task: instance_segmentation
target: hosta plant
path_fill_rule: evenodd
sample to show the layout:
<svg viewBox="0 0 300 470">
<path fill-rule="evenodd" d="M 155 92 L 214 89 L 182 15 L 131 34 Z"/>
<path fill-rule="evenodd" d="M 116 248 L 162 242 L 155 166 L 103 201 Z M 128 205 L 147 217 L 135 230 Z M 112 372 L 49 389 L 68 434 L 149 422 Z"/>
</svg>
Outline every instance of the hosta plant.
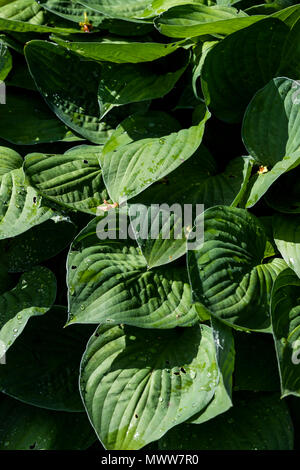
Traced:
<svg viewBox="0 0 300 470">
<path fill-rule="evenodd" d="M 82 450 L 87 449 L 128 450 L 288 450 L 300 448 L 300 5 L 297 1 L 215 0 L 4 0 L 0 2 L 0 426 L 0 449 Z"/>
</svg>

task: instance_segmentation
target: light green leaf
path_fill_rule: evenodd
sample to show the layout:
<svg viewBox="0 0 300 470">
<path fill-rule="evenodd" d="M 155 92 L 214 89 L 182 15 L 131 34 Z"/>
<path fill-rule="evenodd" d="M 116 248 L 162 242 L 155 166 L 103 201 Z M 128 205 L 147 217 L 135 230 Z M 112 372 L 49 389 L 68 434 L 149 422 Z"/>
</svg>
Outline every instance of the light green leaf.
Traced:
<svg viewBox="0 0 300 470">
<path fill-rule="evenodd" d="M 112 134 L 112 128 L 104 121 L 100 122 L 99 113 L 99 109 L 97 101 L 97 92 L 100 76 L 101 66 L 93 62 L 82 62 L 80 58 L 73 53 L 60 46 L 44 41 L 30 41 L 25 48 L 25 54 L 29 68 L 38 89 L 49 106 L 62 121 L 69 127 L 84 137 L 95 143 L 102 143 Z"/>
<path fill-rule="evenodd" d="M 79 413 L 58 412 L 45 410 L 34 406 L 30 406 L 0 394 L 0 451 L 9 450 L 13 451 L 20 450 L 85 450 L 97 439 L 85 414 Z"/>
<path fill-rule="evenodd" d="M 0 183 L 1 183 L 3 175 L 4 175 L 15 169 L 16 169 L 20 168 L 23 164 L 23 160 L 21 156 L 15 151 L 11 149 L 6 147 L 0 146 Z"/>
<path fill-rule="evenodd" d="M 206 55 L 202 66 L 201 83 L 207 104 L 218 118 L 228 122 L 240 122 L 245 110 L 255 92 L 275 76 L 280 64 L 282 47 L 289 31 L 288 27 L 278 19 L 268 18 L 231 34 L 210 49 Z M 299 71 L 299 64 L 295 69 Z"/>
<path fill-rule="evenodd" d="M 7 354 L 5 367 L 0 367 L 0 390 L 10 396 L 29 404 L 44 408 L 65 411 L 84 411 L 78 388 L 78 371 L 81 357 L 85 349 L 87 341 L 92 333 L 90 327 L 76 327 L 65 329 L 63 327 L 66 319 L 67 311 L 65 307 L 55 306 L 46 314 L 41 317 L 31 319 L 22 335 L 10 349 Z"/>
<path fill-rule="evenodd" d="M 94 60 L 99 62 L 103 61 L 112 62 L 117 64 L 126 63 L 133 63 L 148 62 L 156 60 L 166 56 L 177 50 L 181 43 L 172 43 L 166 44 L 151 42 L 136 42 L 136 40 L 115 39 L 111 38 L 107 39 L 101 39 L 97 38 L 97 41 L 91 42 L 71 42 L 55 37 L 55 41 L 60 45 L 69 50 L 72 51 L 86 59 Z"/>
<path fill-rule="evenodd" d="M 172 8 L 161 15 L 155 20 L 155 25 L 160 33 L 170 37 L 179 38 L 186 38 L 209 34 L 214 35 L 226 35 L 248 26 L 264 18 L 264 16 L 248 16 L 241 10 L 239 11 L 235 8 L 216 5 L 214 6 L 209 6 L 193 4 L 189 4 Z"/>
<path fill-rule="evenodd" d="M 44 12 L 38 2 L 34 0 L 2 0 L 0 4 L 0 18 L 3 18 L 12 20 L 25 22 L 30 24 L 39 25 L 43 24 L 44 20 Z"/>
<path fill-rule="evenodd" d="M 280 374 L 282 396 L 295 395 L 300 397 L 300 323 L 300 280 L 294 272 L 290 269 L 285 269 L 278 277 L 273 287 L 271 303 L 271 311 L 273 334 L 276 348 Z"/>
<path fill-rule="evenodd" d="M 53 210 L 46 206 L 37 191 L 26 183 L 24 174 L 22 169 L 17 169 L 3 175 L 0 185 L 0 239 L 9 238 L 16 236 L 28 230 L 34 226 L 44 222 L 54 215 Z"/>
<path fill-rule="evenodd" d="M 146 204 L 163 203 L 174 204 L 172 203 L 189 204 L 205 204 L 205 209 L 218 204 L 236 206 L 240 201 L 242 197 L 249 179 L 253 163 L 251 158 L 247 157 L 239 157 L 229 161 L 225 169 L 221 171 L 214 159 L 205 147 L 201 145 L 194 155 L 166 177 L 162 180 L 155 183 L 133 199 L 131 203 L 142 203 Z"/>
<path fill-rule="evenodd" d="M 122 327 L 118 326 L 111 328 L 100 326 L 89 342 L 81 364 L 81 393 L 90 419 L 98 436 L 107 449 L 124 450 L 132 450 L 139 449 L 163 436 L 170 428 L 183 422 L 205 407 L 212 397 L 218 382 L 218 370 L 215 357 L 215 348 L 211 329 L 205 325 L 196 325 L 192 328 L 157 332 L 152 330 L 143 330 L 131 327 Z"/>
<path fill-rule="evenodd" d="M 169 134 L 146 138 L 144 136 L 145 129 L 140 127 L 141 136 L 128 136 L 130 128 L 139 127 L 139 116 L 133 116 L 116 130 L 117 140 L 114 134 L 104 147 L 100 160 L 104 181 L 111 199 L 115 202 L 119 202 L 124 199 L 129 199 L 138 194 L 155 182 L 174 170 L 194 154 L 201 143 L 206 122 L 211 115 L 204 107 L 200 114 L 199 124 Z M 156 125 L 155 115 L 151 114 L 145 121 L 146 129 L 152 129 L 152 135 L 155 135 Z M 119 145 L 121 137 L 123 145 Z"/>
<path fill-rule="evenodd" d="M 79 3 L 108 17 L 115 18 L 122 18 L 126 19 L 143 18 L 143 11 L 147 8 L 149 4 L 149 0 L 127 0 L 125 3 L 124 0 L 80 0 Z"/>
<path fill-rule="evenodd" d="M 281 259 L 277 258 L 268 263 L 263 264 L 263 260 L 266 243 L 266 236 L 263 228 L 258 219 L 243 209 L 221 206 L 217 206 L 204 211 L 204 243 L 199 249 L 188 252 L 189 274 L 195 300 L 201 303 L 214 316 L 230 326 L 267 332 L 270 330 L 269 303 L 273 283 L 279 273 L 286 267 L 286 263 Z"/>
<path fill-rule="evenodd" d="M 24 166 L 24 170 L 32 186 L 35 187 L 38 193 L 53 201 L 66 207 L 92 214 L 96 214 L 97 206 L 101 205 L 107 197 L 107 193 L 103 181 L 97 155 L 101 152 L 101 147 L 95 146 L 79 146 L 68 152 L 63 155 L 49 155 L 34 153 L 26 156 Z"/>
<path fill-rule="evenodd" d="M 44 267 L 36 267 L 21 276 L 17 285 L 11 290 L 6 292 L 0 296 L 0 342 L 2 351 L 1 358 L 5 352 L 7 352 L 11 345 L 22 332 L 26 325 L 29 318 L 33 316 L 41 315 L 48 311 L 54 302 L 56 295 L 56 281 L 55 277 L 51 271 Z"/>
<path fill-rule="evenodd" d="M 95 27 L 99 26 L 103 21 L 105 17 L 101 14 L 82 5 L 72 0 L 40 0 L 39 2 L 42 7 L 54 14 L 59 16 L 70 21 L 77 23 L 84 22 L 85 17 L 84 16 L 85 12 L 87 14 L 89 22 Z"/>
<path fill-rule="evenodd" d="M 202 425 L 184 424 L 174 428 L 165 435 L 159 442 L 159 450 L 231 450 L 235 451 L 244 450 L 293 450 L 293 424 L 286 404 L 278 398 L 277 394 L 250 394 L 244 395 L 240 394 L 236 396 L 233 408 L 226 413 Z"/>
<path fill-rule="evenodd" d="M 6 88 L 6 106 L 0 105 L 0 137 L 12 143 L 20 145 L 30 145 L 47 142 L 55 142 L 61 140 L 71 141 L 80 139 L 74 136 L 70 130 L 54 115 L 36 92 L 28 90 L 24 94 L 24 90 L 19 90 L 13 87 Z"/>
<path fill-rule="evenodd" d="M 279 77 L 272 80 L 261 90 L 254 96 L 247 109 L 244 117 L 242 133 L 244 143 L 249 153 L 261 165 L 266 167 L 263 172 L 259 172 L 251 188 L 246 207 L 251 207 L 265 194 L 268 189 L 281 175 L 300 164 L 300 133 L 298 132 L 300 120 L 300 101 L 298 97 L 300 90 L 300 85 L 296 81 L 283 77 Z"/>
<path fill-rule="evenodd" d="M 129 238 L 123 239 L 127 234 L 118 231 L 118 227 L 116 217 L 120 217 L 121 227 L 128 223 L 126 214 L 110 211 L 108 217 L 99 217 L 91 221 L 84 230 L 80 233 L 71 246 L 67 264 L 67 275 L 69 306 L 69 323 L 100 323 L 107 322 L 113 324 L 122 323 L 145 328 L 172 328 L 176 326 L 189 326 L 197 322 L 197 316 L 191 302 L 191 292 L 185 267 L 170 266 L 151 269 L 147 269 L 147 264 L 135 241 Z M 115 238 L 99 239 L 108 235 L 103 231 L 107 224 L 109 229 L 116 232 L 110 234 Z"/>
<path fill-rule="evenodd" d="M 276 245 L 282 256 L 285 260 L 288 266 L 293 269 L 300 279 L 300 216 L 292 215 L 294 216 L 282 215 L 275 215 L 273 220 L 274 234 L 274 238 Z"/>
</svg>

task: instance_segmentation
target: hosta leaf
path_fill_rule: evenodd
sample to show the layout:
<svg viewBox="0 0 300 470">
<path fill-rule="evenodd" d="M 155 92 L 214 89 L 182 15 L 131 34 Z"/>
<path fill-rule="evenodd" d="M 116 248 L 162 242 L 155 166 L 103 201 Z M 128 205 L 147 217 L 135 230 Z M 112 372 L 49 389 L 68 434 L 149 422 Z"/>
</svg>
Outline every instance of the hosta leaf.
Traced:
<svg viewBox="0 0 300 470">
<path fill-rule="evenodd" d="M 100 14 L 99 13 L 84 6 L 72 0 L 40 0 L 39 2 L 42 7 L 54 14 L 66 19 L 74 22 L 78 24 L 84 21 L 84 14 L 87 13 L 89 22 L 91 22 L 93 26 L 100 26 L 104 19 L 104 15 Z"/>
<path fill-rule="evenodd" d="M 149 0 L 128 0 L 125 2 L 122 0 L 80 0 L 80 3 L 85 6 L 112 18 L 129 18 L 127 19 L 143 17 L 143 13 L 146 8 L 149 4 Z"/>
<path fill-rule="evenodd" d="M 188 160 L 162 180 L 152 185 L 145 191 L 131 201 L 135 203 L 143 203 L 147 204 L 156 203 L 204 204 L 206 208 L 216 205 L 237 205 L 242 197 L 252 169 L 252 159 L 248 157 L 239 157 L 230 161 L 224 170 L 220 170 L 214 159 L 205 147 L 201 145 L 194 155 Z"/>
<path fill-rule="evenodd" d="M 215 348 L 211 329 L 207 326 L 196 325 L 192 328 L 157 332 L 155 331 L 116 326 L 112 328 L 100 326 L 89 342 L 81 364 L 81 393 L 90 419 L 103 445 L 108 449 L 124 450 L 139 449 L 149 443 L 158 439 L 176 424 L 180 424 L 197 412 L 204 408 L 211 399 L 218 381 L 218 370 L 215 357 Z"/>
<path fill-rule="evenodd" d="M 193 4 L 178 6 L 170 9 L 158 17 L 155 21 L 155 25 L 160 33 L 170 37 L 179 38 L 185 38 L 209 34 L 214 35 L 219 34 L 226 35 L 250 25 L 265 17 L 262 16 L 248 16 L 243 12 L 231 7 L 215 6 L 209 6 Z"/>
<path fill-rule="evenodd" d="M 36 41 L 29 42 L 25 49 L 25 53 L 29 68 L 38 89 L 49 106 L 62 121 L 69 127 L 84 137 L 96 143 L 102 143 L 108 138 L 112 131 L 110 125 L 105 122 L 100 122 L 99 113 L 99 109 L 97 101 L 97 91 L 100 74 L 101 66 L 93 62 L 82 62 L 80 58 L 71 52 L 60 46 L 44 41 Z"/>
<path fill-rule="evenodd" d="M 217 166 L 212 157 L 204 147 L 200 147 L 194 156 L 165 178 L 152 186 L 133 199 L 133 204 L 131 209 L 133 216 L 140 212 L 144 214 L 140 226 L 136 227 L 132 218 L 132 224 L 136 234 L 136 238 L 149 267 L 157 266 L 171 262 L 185 254 L 188 247 L 186 240 L 187 234 L 193 225 L 194 217 L 203 211 L 203 203 L 206 208 L 219 204 L 237 205 L 242 195 L 250 174 L 252 165 L 251 159 L 244 157 L 231 160 L 223 173 L 218 173 Z M 145 236 L 152 231 L 156 233 L 156 237 Z M 201 243 L 200 237 L 194 242 Z"/>
<path fill-rule="evenodd" d="M 160 450 L 242 450 L 293 450 L 293 425 L 286 404 L 278 398 L 277 394 L 239 394 L 234 401 L 234 406 L 226 413 L 202 425 L 183 424 L 169 431 L 159 442 Z"/>
<path fill-rule="evenodd" d="M 123 199 L 129 199 L 138 194 L 156 181 L 162 178 L 172 171 L 193 155 L 201 143 L 204 131 L 205 124 L 211 115 L 207 110 L 203 108 L 198 124 L 169 134 L 146 138 L 138 135 L 128 137 L 127 141 L 117 147 L 115 135 L 114 134 L 106 144 L 100 157 L 100 161 L 104 179 L 109 195 L 114 202 L 119 202 Z M 155 118 L 153 115 L 148 118 L 147 128 L 155 129 Z M 126 127 L 123 123 L 116 131 L 117 135 L 124 133 L 125 135 L 121 137 L 126 138 Z M 131 121 L 129 121 L 129 129 L 136 126 L 139 118 L 132 117 Z M 141 133 L 145 130 L 142 128 Z"/>
<path fill-rule="evenodd" d="M 235 331 L 234 337 L 236 356 L 234 375 L 234 391 L 248 391 L 277 392 L 280 388 L 280 384 L 276 354 L 273 338 L 269 335 L 262 335 L 259 333 L 249 333 Z"/>
<path fill-rule="evenodd" d="M 192 417 L 189 421 L 195 424 L 201 424 L 212 419 L 216 416 L 225 412 L 232 406 L 231 396 L 232 394 L 232 377 L 235 361 L 235 351 L 232 330 L 214 318 L 211 320 L 211 324 L 213 331 L 213 335 L 216 351 L 216 357 L 219 370 L 219 380 L 214 396 L 211 401 L 204 410 Z"/>
<path fill-rule="evenodd" d="M 5 348 L 4 352 L 8 350 L 11 345 L 22 332 L 27 322 L 30 317 L 43 314 L 49 310 L 55 300 L 56 292 L 56 282 L 55 277 L 51 271 L 44 267 L 36 267 L 22 275 L 16 287 L 4 293 L 0 297 L 0 344 Z"/>
<path fill-rule="evenodd" d="M 177 56 L 176 69 L 173 71 L 170 67 L 168 72 L 164 73 L 163 69 L 167 64 L 160 61 L 155 63 L 134 65 L 132 64 L 103 64 L 101 70 L 101 76 L 98 91 L 98 97 L 101 117 L 103 117 L 112 109 L 116 106 L 124 105 L 135 102 L 139 102 L 163 97 L 170 92 L 185 70 L 188 63 L 185 56 L 184 64 L 181 55 Z"/>
<path fill-rule="evenodd" d="M 23 21 L 7 19 L 0 17 L 0 31 L 23 33 L 51 33 L 64 34 L 77 33 L 81 33 L 80 28 L 76 29 L 74 28 L 52 27 L 43 25 L 35 24 Z"/>
<path fill-rule="evenodd" d="M 231 34 L 214 46 L 206 55 L 202 69 L 201 78 L 202 88 L 207 102 L 217 117 L 228 122 L 239 122 L 242 118 L 245 110 L 254 93 L 276 75 L 281 59 L 280 52 L 289 31 L 288 27 L 278 19 L 268 18 Z"/>
<path fill-rule="evenodd" d="M 4 175 L 15 169 L 16 169 L 20 168 L 23 164 L 23 160 L 21 156 L 15 151 L 9 148 L 0 146 L 0 184 Z"/>
<path fill-rule="evenodd" d="M 54 142 L 60 140 L 81 140 L 76 137 L 70 131 L 49 109 L 37 93 L 32 91 L 26 90 L 26 95 L 23 91 L 8 87 L 6 91 L 6 106 L 0 105 L 0 137 L 12 143 L 17 144 L 29 145 L 46 142 Z"/>
<path fill-rule="evenodd" d="M 276 245 L 282 256 L 285 260 L 288 266 L 293 269 L 300 279 L 300 216 L 275 215 L 274 220 L 274 238 Z"/>
<path fill-rule="evenodd" d="M 297 168 L 283 175 L 272 185 L 270 189 L 267 193 L 265 197 L 266 203 L 277 211 L 285 213 L 300 213 L 300 187 L 298 183 L 300 175 L 300 169 L 298 166 Z"/>
<path fill-rule="evenodd" d="M 100 40 L 97 37 L 97 42 L 70 42 L 56 37 L 55 40 L 58 44 L 75 53 L 87 59 L 98 61 L 98 62 L 105 61 L 116 63 L 133 63 L 148 62 L 156 60 L 175 52 L 180 45 L 180 43 L 176 43 L 164 44 L 152 42 L 140 42 L 116 39 L 104 39 Z"/>
<path fill-rule="evenodd" d="M 268 189 L 281 175 L 300 164 L 300 154 L 299 150 L 300 142 L 300 133 L 298 132 L 300 119 L 300 100 L 296 97 L 299 95 L 300 85 L 295 81 L 284 77 L 280 77 L 270 81 L 267 85 L 254 96 L 247 109 L 244 117 L 242 134 L 244 143 L 248 151 L 256 160 L 259 164 L 266 168 L 256 176 L 249 195 L 246 207 L 251 207 L 265 194 Z"/>
<path fill-rule="evenodd" d="M 33 406 L 30 406 L 1 394 L 0 399 L 0 450 L 85 450 L 95 441 L 96 437 L 85 414 L 81 413 L 74 413 L 50 411 Z"/>
<path fill-rule="evenodd" d="M 81 357 L 85 349 L 86 343 L 92 332 L 88 327 L 75 327 L 63 329 L 67 313 L 66 308 L 55 306 L 46 314 L 41 317 L 31 319 L 22 335 L 10 349 L 6 356 L 6 367 L 0 367 L 0 390 L 11 396 L 29 404 L 49 409 L 68 411 L 82 411 L 83 408 L 78 388 L 78 371 Z"/>
<path fill-rule="evenodd" d="M 12 67 L 12 57 L 7 46 L 2 42 L 4 41 L 0 41 L 0 80 L 2 80 L 2 81 L 6 78 L 10 71 Z"/>
<path fill-rule="evenodd" d="M 38 2 L 31 0 L 2 0 L 0 6 L 0 18 L 2 18 L 25 22 L 37 25 L 43 24 L 44 20 L 44 12 Z"/>
<path fill-rule="evenodd" d="M 90 222 L 74 241 L 71 247 L 68 259 L 68 279 L 70 323 L 94 323 L 109 322 L 113 324 L 122 323 L 145 328 L 172 328 L 176 326 L 189 326 L 196 322 L 196 314 L 191 302 L 191 292 L 185 268 L 173 266 L 156 268 L 148 271 L 146 261 L 133 239 L 122 240 L 122 233 L 117 231 L 117 225 L 113 228 L 116 232 L 114 239 L 101 239 L 97 236 L 107 235 L 102 231 L 107 224 L 114 223 L 114 216 L 120 216 L 114 212 L 110 219 L 99 217 Z M 127 223 L 126 215 L 122 218 L 120 214 L 121 223 Z"/>
<path fill-rule="evenodd" d="M 136 239 L 147 262 L 149 268 L 166 264 L 175 260 L 185 254 L 187 247 L 188 224 L 192 225 L 194 219 L 188 221 L 184 219 L 184 214 L 180 205 L 168 206 L 170 205 L 154 205 L 148 206 L 136 204 L 129 207 L 129 214 L 131 218 L 131 222 Z"/>
<path fill-rule="evenodd" d="M 80 146 L 62 155 L 47 155 L 34 153 L 26 156 L 24 166 L 25 172 L 29 179 L 30 183 L 39 193 L 53 201 L 64 206 L 92 214 L 95 214 L 99 205 L 107 198 L 107 193 L 102 179 L 101 170 L 98 161 L 97 154 L 101 152 L 101 148 L 97 146 Z"/>
<path fill-rule="evenodd" d="M 282 272 L 278 277 L 273 287 L 271 305 L 271 312 L 273 332 L 279 365 L 282 396 L 293 395 L 300 396 L 300 322 L 300 280 L 290 268 Z"/>
<path fill-rule="evenodd" d="M 285 261 L 277 258 L 268 263 L 262 264 L 266 242 L 266 237 L 263 227 L 255 217 L 243 209 L 232 208 L 223 206 L 216 206 L 204 212 L 204 244 L 197 250 L 188 252 L 189 273 L 195 300 L 203 304 L 211 314 L 229 325 L 241 327 L 247 329 L 270 331 L 269 302 L 273 283 L 279 272 L 286 267 Z"/>
<path fill-rule="evenodd" d="M 272 14 L 272 16 L 279 19 L 285 23 L 289 28 L 292 28 L 297 21 L 299 20 L 300 16 L 300 9 L 299 4 L 295 4 L 297 5 L 292 5 L 279 11 Z"/>
<path fill-rule="evenodd" d="M 22 169 L 15 169 L 3 175 L 0 184 L 0 239 L 9 238 L 16 236 L 28 230 L 32 227 L 46 221 L 54 215 L 53 210 L 46 206 L 37 191 L 25 182 L 25 176 Z"/>
<path fill-rule="evenodd" d="M 54 256 L 65 248 L 72 240 L 75 234 L 75 225 L 69 220 L 62 217 L 62 220 L 54 216 L 53 218 L 39 225 L 38 225 L 15 237 L 6 239 L 0 242 L 0 249 L 2 252 L 2 260 L 8 272 L 22 272 Z"/>
</svg>

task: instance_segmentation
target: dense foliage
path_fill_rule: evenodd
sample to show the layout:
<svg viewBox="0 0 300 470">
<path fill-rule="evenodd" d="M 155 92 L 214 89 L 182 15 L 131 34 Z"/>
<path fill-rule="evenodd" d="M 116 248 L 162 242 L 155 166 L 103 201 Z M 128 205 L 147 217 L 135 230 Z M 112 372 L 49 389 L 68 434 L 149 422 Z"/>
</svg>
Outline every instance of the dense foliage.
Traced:
<svg viewBox="0 0 300 470">
<path fill-rule="evenodd" d="M 258 0 L 63 0 L 0 0 L 0 232 L 0 344 L 2 348 L 0 370 L 0 449 L 109 449 L 263 449 L 282 450 L 300 448 L 300 109 L 300 4 L 291 0 L 277 0 L 260 4 Z M 182 227 L 184 237 L 175 237 L 176 217 L 169 211 L 166 221 L 171 224 L 171 239 L 162 237 L 163 225 L 157 239 L 141 237 L 142 222 L 149 220 L 152 205 L 176 204 L 194 209 L 204 203 L 204 242 L 195 249 L 188 249 L 188 240 L 203 220 L 201 215 Z M 125 238 L 120 224 L 114 238 L 99 238 L 97 229 L 113 213 L 130 224 L 133 236 Z M 130 209 L 138 205 L 147 209 L 138 225 Z"/>
</svg>

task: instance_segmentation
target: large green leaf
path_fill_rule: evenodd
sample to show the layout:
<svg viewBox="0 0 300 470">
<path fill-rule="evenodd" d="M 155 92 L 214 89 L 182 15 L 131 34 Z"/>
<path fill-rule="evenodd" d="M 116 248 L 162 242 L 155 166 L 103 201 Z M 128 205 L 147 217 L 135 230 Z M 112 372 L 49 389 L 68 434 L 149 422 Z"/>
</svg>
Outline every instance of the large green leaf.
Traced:
<svg viewBox="0 0 300 470">
<path fill-rule="evenodd" d="M 103 445 L 108 449 L 124 450 L 139 449 L 162 436 L 172 427 L 183 422 L 205 407 L 213 396 L 218 382 L 218 369 L 215 356 L 215 349 L 212 331 L 207 325 L 196 325 L 192 328 L 178 329 L 159 332 L 128 327 L 116 326 L 112 328 L 100 326 L 89 342 L 81 364 L 81 393 L 90 419 Z"/>
<path fill-rule="evenodd" d="M 166 36 L 178 38 L 185 38 L 209 34 L 212 35 L 226 35 L 238 30 L 246 27 L 265 17 L 263 15 L 259 16 L 248 16 L 241 10 L 239 11 L 231 7 L 217 6 L 209 6 L 193 4 L 188 4 L 171 8 L 160 16 L 155 21 L 155 25 L 160 32 Z"/>
<path fill-rule="evenodd" d="M 41 317 L 31 319 L 22 335 L 10 349 L 6 356 L 6 366 L 0 368 L 0 390 L 11 396 L 29 404 L 49 409 L 68 411 L 82 411 L 82 404 L 78 388 L 78 371 L 81 357 L 85 349 L 86 343 L 92 332 L 89 327 L 75 327 L 63 329 L 67 313 L 66 308 L 55 306 L 49 312 Z"/>
<path fill-rule="evenodd" d="M 121 124 L 104 147 L 103 151 L 100 156 L 100 161 L 103 174 L 103 178 L 110 196 L 114 202 L 120 202 L 124 199 L 129 199 L 141 192 L 156 181 L 162 178 L 182 164 L 186 160 L 192 156 L 201 143 L 206 122 L 211 115 L 204 107 L 200 116 L 199 123 L 187 129 L 182 129 L 177 132 L 173 132 L 167 135 L 159 134 L 160 129 L 156 128 L 156 117 L 154 113 L 145 117 L 133 116 Z M 139 129 L 141 133 L 130 134 L 133 128 Z M 145 138 L 149 131 L 153 134 Z M 162 117 L 158 116 L 159 122 Z M 141 124 L 143 119 L 143 128 Z"/>
<path fill-rule="evenodd" d="M 143 17 L 143 11 L 147 8 L 149 4 L 149 0 L 126 0 L 128 1 L 120 0 L 80 0 L 80 3 L 108 17 L 117 18 L 129 18 L 127 19 Z"/>
<path fill-rule="evenodd" d="M 188 64 L 186 55 L 184 55 L 184 62 L 181 55 L 177 55 L 175 64 L 177 68 L 169 66 L 167 73 L 164 70 L 168 64 L 160 60 L 156 62 L 147 64 L 103 64 L 101 70 L 101 74 L 98 91 L 98 96 L 101 119 L 112 109 L 117 106 L 125 105 L 131 103 L 144 101 L 152 99 L 161 98 L 171 91 L 185 70 Z"/>
<path fill-rule="evenodd" d="M 293 425 L 286 404 L 278 398 L 277 394 L 238 394 L 234 400 L 234 406 L 226 413 L 202 425 L 184 424 L 174 428 L 165 435 L 159 442 L 160 450 L 255 450 L 293 450 Z"/>
<path fill-rule="evenodd" d="M 87 14 L 89 22 L 92 23 L 93 27 L 101 25 L 104 19 L 104 15 L 88 8 L 72 0 L 39 0 L 40 5 L 44 8 L 52 13 L 70 21 L 77 23 L 84 22 L 85 18 L 85 13 Z"/>
<path fill-rule="evenodd" d="M 244 117 L 242 134 L 244 143 L 249 153 L 260 165 L 265 166 L 267 171 L 261 172 L 257 175 L 251 188 L 246 207 L 252 207 L 266 192 L 271 185 L 283 174 L 300 164 L 300 151 L 299 153 L 300 139 L 299 127 L 300 119 L 300 101 L 298 97 L 300 90 L 300 85 L 295 81 L 284 77 L 280 77 L 270 81 L 267 85 L 254 96 L 247 109 Z"/>
<path fill-rule="evenodd" d="M 25 48 L 25 54 L 29 68 L 38 89 L 49 106 L 62 121 L 69 127 L 84 137 L 95 143 L 103 143 L 109 136 L 112 132 L 111 126 L 104 121 L 100 122 L 98 102 L 97 101 L 97 91 L 102 67 L 94 62 L 82 62 L 80 57 L 60 46 L 44 41 L 30 41 Z"/>
<path fill-rule="evenodd" d="M 118 230 L 118 226 L 112 227 L 116 232 L 113 239 L 101 239 L 97 237 L 108 235 L 103 231 L 106 224 L 114 224 L 114 216 L 119 217 L 119 213 L 113 213 L 112 218 L 99 217 L 90 222 L 74 241 L 71 247 L 68 259 L 68 273 L 67 277 L 69 294 L 69 323 L 95 323 L 110 322 L 111 324 L 122 323 L 145 328 L 172 328 L 176 326 L 189 326 L 196 322 L 196 313 L 191 303 L 191 291 L 188 281 L 185 267 L 170 266 L 151 269 L 147 269 L 147 264 L 135 241 L 131 239 L 121 239 L 127 235 Z M 126 215 L 120 215 L 121 224 L 127 223 Z"/>
<path fill-rule="evenodd" d="M 288 266 L 293 269 L 300 279 L 300 216 L 276 215 L 274 218 L 274 239 L 278 249 L 285 260 Z"/>
<path fill-rule="evenodd" d="M 36 226 L 17 236 L 0 241 L 0 251 L 2 251 L 2 261 L 8 272 L 22 272 L 48 259 L 53 257 L 69 245 L 75 234 L 75 226 L 70 220 L 65 217 L 60 217 L 54 217 L 41 224 Z"/>
<path fill-rule="evenodd" d="M 76 41 L 72 42 L 55 37 L 55 41 L 60 45 L 71 51 L 72 51 L 86 59 L 94 60 L 99 62 L 104 61 L 116 63 L 133 63 L 148 62 L 156 60 L 166 56 L 176 51 L 179 46 L 180 48 L 180 42 L 166 44 L 151 42 L 136 42 L 136 40 L 128 40 L 117 38 L 105 38 L 91 42 L 80 42 Z"/>
<path fill-rule="evenodd" d="M 0 4 L 0 18 L 3 18 L 18 21 L 26 22 L 30 24 L 41 25 L 44 21 L 44 12 L 42 8 L 39 3 L 34 0 L 2 0 Z"/>
<path fill-rule="evenodd" d="M 85 414 L 81 413 L 74 413 L 50 411 L 36 407 L 27 405 L 4 395 L 0 395 L 0 451 L 9 450 L 13 451 L 20 450 L 85 450 L 95 441 L 96 437 Z"/>
<path fill-rule="evenodd" d="M 263 263 L 266 240 L 264 229 L 257 218 L 250 214 L 246 210 L 222 206 L 217 206 L 204 211 L 204 243 L 199 249 L 188 252 L 189 273 L 195 300 L 201 303 L 211 314 L 229 325 L 249 329 L 264 331 L 270 331 L 269 302 L 273 283 L 279 272 L 285 268 L 286 264 L 282 259 L 276 258 L 268 263 Z"/>
<path fill-rule="evenodd" d="M 180 205 L 173 206 L 165 205 L 154 205 L 149 206 L 134 204 L 128 208 L 131 220 L 131 224 L 138 244 L 147 262 L 148 268 L 163 265 L 173 261 L 185 254 L 187 247 L 188 224 L 192 224 L 192 220 L 184 220 L 184 215 Z"/>
<path fill-rule="evenodd" d="M 97 155 L 101 152 L 101 147 L 95 146 L 80 146 L 74 148 L 63 155 L 49 155 L 33 153 L 26 156 L 24 166 L 25 173 L 29 179 L 31 185 L 37 189 L 38 193 L 66 207 L 92 214 L 96 213 L 97 209 L 107 197 L 107 193 L 103 181 Z"/>
<path fill-rule="evenodd" d="M 300 296 L 300 280 L 290 268 L 281 273 L 278 277 L 273 287 L 271 305 L 271 312 L 273 332 L 276 347 L 280 373 L 282 396 L 293 395 L 300 397 Z"/>
<path fill-rule="evenodd" d="M 209 50 L 205 57 L 202 68 L 201 79 L 202 87 L 207 103 L 217 117 L 228 122 L 240 122 L 245 110 L 254 93 L 275 76 L 280 64 L 281 57 L 280 53 L 289 31 L 288 27 L 278 19 L 268 18 L 264 20 L 247 27 L 228 36 Z M 299 65 L 294 69 L 299 72 Z"/>
<path fill-rule="evenodd" d="M 225 169 L 221 169 L 212 156 L 202 144 L 194 155 L 172 172 L 165 178 L 155 183 L 134 198 L 131 202 L 136 203 L 152 204 L 157 203 L 204 204 L 206 208 L 216 205 L 237 205 L 242 197 L 252 169 L 252 159 L 248 157 L 239 157 L 229 161 Z"/>
<path fill-rule="evenodd" d="M 22 169 L 15 169 L 3 175 L 0 184 L 0 239 L 9 238 L 16 236 L 28 230 L 32 227 L 46 221 L 54 215 L 53 210 L 46 206 L 42 198 L 33 187 L 29 186 L 25 180 L 25 176 Z"/>
<path fill-rule="evenodd" d="M 80 140 L 72 134 L 72 133 L 49 109 L 38 94 L 38 93 L 28 90 L 24 94 L 24 90 L 20 90 L 13 87 L 7 87 L 6 92 L 6 106 L 0 105 L 0 137 L 12 143 L 17 144 L 29 145 L 47 142 L 55 142 L 59 140 Z"/>
<path fill-rule="evenodd" d="M 12 289 L 4 293 L 0 296 L 0 309 L 1 313 L 0 320 L 0 342 L 2 347 L 7 351 L 12 344 L 21 333 L 25 327 L 27 322 L 30 317 L 43 314 L 49 310 L 55 300 L 56 292 L 56 281 L 55 277 L 51 271 L 44 267 L 36 267 L 21 276 L 17 285 Z"/>
</svg>

